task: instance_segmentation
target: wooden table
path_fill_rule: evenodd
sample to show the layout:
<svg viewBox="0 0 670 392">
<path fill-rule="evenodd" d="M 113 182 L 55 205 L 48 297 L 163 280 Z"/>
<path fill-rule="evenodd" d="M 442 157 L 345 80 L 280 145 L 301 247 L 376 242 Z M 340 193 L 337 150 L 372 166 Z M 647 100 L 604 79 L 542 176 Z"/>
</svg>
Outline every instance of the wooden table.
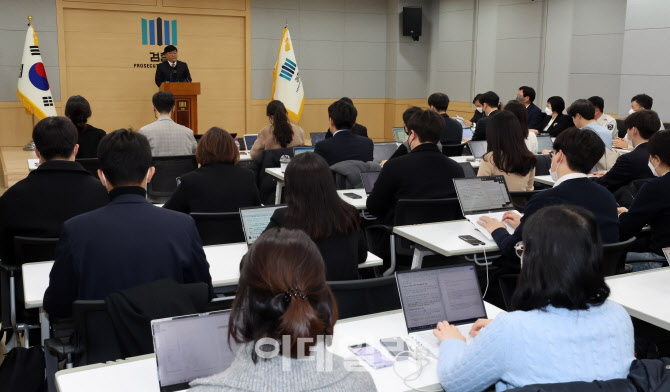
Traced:
<svg viewBox="0 0 670 392">
<path fill-rule="evenodd" d="M 0 147 L 0 164 L 2 165 L 3 181 L 3 186 L 7 189 L 19 181 L 27 177 L 29 173 L 28 159 L 37 159 L 37 157 L 33 151 L 25 151 L 20 147 Z"/>
</svg>

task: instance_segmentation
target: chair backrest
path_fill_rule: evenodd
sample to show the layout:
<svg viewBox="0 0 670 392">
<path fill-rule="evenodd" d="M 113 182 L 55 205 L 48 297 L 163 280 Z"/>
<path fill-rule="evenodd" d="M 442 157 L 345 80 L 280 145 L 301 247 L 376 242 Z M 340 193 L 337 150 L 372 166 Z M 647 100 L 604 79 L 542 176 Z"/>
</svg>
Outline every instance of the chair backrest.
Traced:
<svg viewBox="0 0 670 392">
<path fill-rule="evenodd" d="M 498 280 L 505 309 L 507 312 L 511 311 L 511 300 L 515 290 L 518 282 L 519 274 L 506 274 L 498 277 Z"/>
<path fill-rule="evenodd" d="M 107 308 L 104 300 L 78 300 L 73 303 L 73 316 L 75 323 L 75 343 L 80 354 L 73 359 L 76 366 L 81 366 L 96 363 L 102 363 L 117 360 L 122 358 L 121 350 L 112 321 L 107 312 Z"/>
<path fill-rule="evenodd" d="M 275 168 L 280 167 L 280 160 L 282 155 L 294 156 L 294 150 L 291 146 L 290 148 L 284 148 L 265 150 L 259 156 L 254 159 L 254 172 L 256 175 L 257 184 L 260 192 L 261 202 L 265 205 L 275 205 L 275 189 L 277 180 L 272 176 L 264 171 L 267 168 Z"/>
<path fill-rule="evenodd" d="M 438 222 L 464 219 L 458 198 L 449 198 L 445 199 L 400 199 L 396 206 L 394 221 L 394 226 L 399 226 L 417 224 Z M 409 256 L 413 254 L 412 242 L 400 237 L 396 237 L 396 253 Z"/>
<path fill-rule="evenodd" d="M 636 240 L 636 236 L 625 241 L 611 244 L 603 244 L 603 258 L 601 261 L 601 271 L 604 276 L 610 276 L 620 274 L 625 272 L 625 261 L 628 250 Z"/>
<path fill-rule="evenodd" d="M 191 171 L 197 169 L 198 165 L 195 155 L 175 156 L 153 157 L 152 164 L 155 168 L 155 173 L 151 181 L 147 185 L 147 194 L 151 197 L 170 197 L 177 187 L 177 178 Z"/>
<path fill-rule="evenodd" d="M 74 160 L 79 163 L 88 171 L 94 176 L 99 179 L 97 171 L 100 167 L 99 159 L 95 158 L 79 158 Z"/>
<path fill-rule="evenodd" d="M 524 212 L 525 206 L 530 198 L 542 190 L 536 190 L 534 191 L 528 191 L 510 192 L 510 196 L 514 205 L 515 209 L 522 213 Z"/>
<path fill-rule="evenodd" d="M 463 155 L 463 152 L 465 147 L 467 143 L 460 143 L 462 144 L 448 145 L 442 145 L 442 150 L 443 154 L 450 157 L 461 156 Z"/>
<path fill-rule="evenodd" d="M 245 239 L 239 212 L 226 212 L 224 213 L 189 213 L 194 219 L 204 245 L 209 245 L 235 243 L 244 242 Z"/>
<path fill-rule="evenodd" d="M 16 264 L 20 265 L 31 262 L 46 261 L 54 260 L 56 247 L 59 239 L 57 238 L 48 238 L 28 237 L 16 236 L 14 239 L 14 249 Z"/>
<path fill-rule="evenodd" d="M 617 126 L 618 135 L 620 138 L 624 138 L 627 132 L 624 119 L 615 119 Z"/>
<path fill-rule="evenodd" d="M 546 155 L 538 154 L 540 155 L 536 155 L 537 159 L 537 162 L 535 176 L 538 176 L 549 175 L 550 170 L 551 166 L 551 160 L 550 155 Z"/>
<path fill-rule="evenodd" d="M 401 308 L 400 300 L 395 275 L 385 277 L 360 280 L 327 282 L 337 300 L 338 308 L 339 318 L 342 319 L 393 310 Z"/>
<path fill-rule="evenodd" d="M 460 162 L 459 164 L 463 169 L 465 178 L 473 178 L 477 176 L 476 172 L 475 171 L 470 162 Z"/>
</svg>

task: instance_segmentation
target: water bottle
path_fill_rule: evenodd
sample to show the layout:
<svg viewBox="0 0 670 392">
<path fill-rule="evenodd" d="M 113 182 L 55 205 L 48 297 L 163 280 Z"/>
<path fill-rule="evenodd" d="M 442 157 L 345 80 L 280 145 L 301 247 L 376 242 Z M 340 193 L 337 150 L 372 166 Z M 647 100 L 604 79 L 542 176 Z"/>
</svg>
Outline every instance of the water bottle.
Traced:
<svg viewBox="0 0 670 392">
<path fill-rule="evenodd" d="M 280 169 L 282 173 L 285 173 L 287 165 L 289 164 L 291 158 L 287 155 L 282 155 L 280 159 Z"/>
<path fill-rule="evenodd" d="M 240 144 L 238 140 L 236 138 L 234 141 L 238 151 L 239 154 L 240 151 Z"/>
</svg>

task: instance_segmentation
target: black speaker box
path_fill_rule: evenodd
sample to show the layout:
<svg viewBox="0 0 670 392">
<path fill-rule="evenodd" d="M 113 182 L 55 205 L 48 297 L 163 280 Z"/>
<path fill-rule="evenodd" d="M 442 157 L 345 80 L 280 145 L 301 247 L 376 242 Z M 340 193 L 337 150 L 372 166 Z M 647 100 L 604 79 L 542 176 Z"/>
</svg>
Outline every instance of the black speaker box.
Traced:
<svg viewBox="0 0 670 392">
<path fill-rule="evenodd" d="M 417 42 L 422 33 L 422 7 L 403 7 L 403 36 L 411 36 Z"/>
</svg>

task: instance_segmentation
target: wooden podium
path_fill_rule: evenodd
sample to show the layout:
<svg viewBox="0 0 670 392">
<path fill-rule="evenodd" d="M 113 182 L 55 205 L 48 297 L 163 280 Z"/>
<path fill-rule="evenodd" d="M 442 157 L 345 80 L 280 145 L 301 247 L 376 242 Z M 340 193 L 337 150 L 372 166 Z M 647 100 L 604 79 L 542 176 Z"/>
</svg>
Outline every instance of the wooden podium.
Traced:
<svg viewBox="0 0 670 392">
<path fill-rule="evenodd" d="M 200 83 L 165 82 L 160 85 L 159 91 L 164 91 L 171 92 L 175 97 L 175 108 L 172 114 L 172 119 L 177 123 L 193 130 L 194 134 L 198 134 L 197 127 L 197 95 L 200 95 L 201 91 Z"/>
</svg>

